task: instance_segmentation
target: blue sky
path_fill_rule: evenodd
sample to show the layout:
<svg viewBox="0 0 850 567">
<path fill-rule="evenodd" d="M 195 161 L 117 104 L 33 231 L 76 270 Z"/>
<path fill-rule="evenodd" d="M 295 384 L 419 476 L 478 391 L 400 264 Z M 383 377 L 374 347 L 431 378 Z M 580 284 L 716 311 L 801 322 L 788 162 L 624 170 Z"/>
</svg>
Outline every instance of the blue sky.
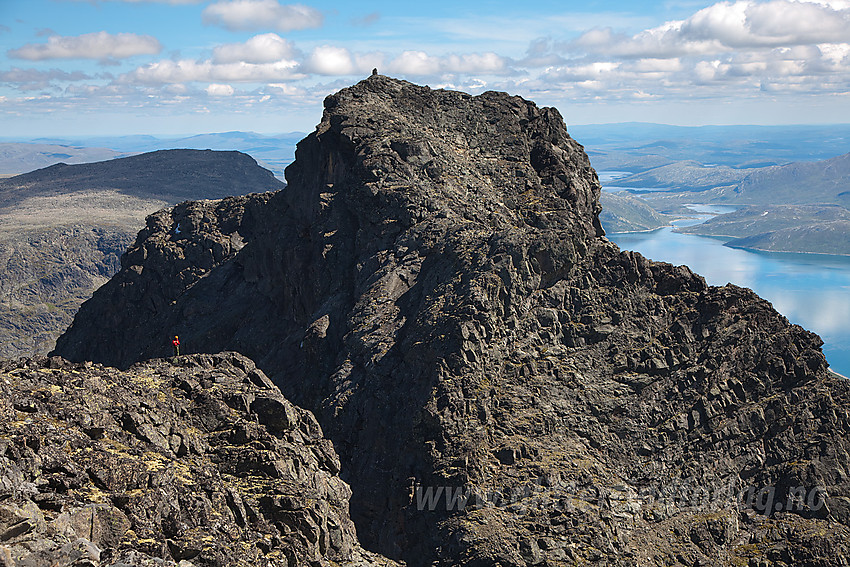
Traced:
<svg viewBox="0 0 850 567">
<path fill-rule="evenodd" d="M 468 91 L 503 90 L 558 108 L 570 124 L 636 121 L 689 125 L 824 123 L 850 122 L 850 0 L 607 2 L 502 1 L 352 2 L 312 1 L 296 4 L 275 0 L 0 0 L 0 137 L 139 134 L 172 135 L 241 130 L 269 133 L 311 130 L 320 118 L 322 97 L 367 76 L 374 66 L 385 74 L 427 85 Z"/>
</svg>

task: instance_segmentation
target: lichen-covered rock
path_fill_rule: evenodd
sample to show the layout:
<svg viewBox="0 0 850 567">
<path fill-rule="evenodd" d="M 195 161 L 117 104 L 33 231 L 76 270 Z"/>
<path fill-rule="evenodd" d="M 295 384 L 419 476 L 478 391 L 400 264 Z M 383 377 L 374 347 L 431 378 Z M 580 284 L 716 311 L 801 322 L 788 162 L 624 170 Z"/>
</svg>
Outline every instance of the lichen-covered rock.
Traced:
<svg viewBox="0 0 850 567">
<path fill-rule="evenodd" d="M 238 354 L 181 356 L 176 361 L 154 360 L 122 372 L 90 363 L 73 365 L 59 358 L 9 361 L 0 364 L 0 563 L 6 567 L 80 565 L 263 565 L 390 564 L 360 549 L 348 511 L 349 487 L 338 477 L 339 459 L 311 413 L 292 405 L 250 360 Z"/>
<path fill-rule="evenodd" d="M 608 243 L 598 224 L 600 185 L 581 146 L 570 138 L 558 112 L 499 92 L 470 96 L 375 76 L 325 99 L 325 114 L 316 131 L 299 144 L 295 161 L 287 170 L 288 189 L 271 195 L 194 204 L 157 214 L 124 258 L 122 271 L 87 303 L 56 347 L 61 355 L 123 366 L 164 352 L 167 332 L 178 332 L 190 351 L 238 350 L 254 358 L 292 401 L 314 411 L 341 457 L 343 478 L 352 485 L 351 512 L 363 545 L 416 566 L 637 565 L 842 565 L 848 562 L 850 483 L 850 386 L 828 373 L 818 337 L 793 325 L 748 289 L 709 286 L 687 268 L 653 262 Z M 184 231 L 188 213 L 203 221 Z"/>
</svg>

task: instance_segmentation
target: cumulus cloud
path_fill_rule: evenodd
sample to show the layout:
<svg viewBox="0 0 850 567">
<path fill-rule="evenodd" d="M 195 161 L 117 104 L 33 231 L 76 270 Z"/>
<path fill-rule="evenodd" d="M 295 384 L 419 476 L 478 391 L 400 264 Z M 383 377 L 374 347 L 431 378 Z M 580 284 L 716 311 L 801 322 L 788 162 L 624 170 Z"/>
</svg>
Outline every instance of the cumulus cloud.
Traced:
<svg viewBox="0 0 850 567">
<path fill-rule="evenodd" d="M 268 33 L 255 36 L 243 43 L 226 44 L 216 47 L 213 52 L 213 60 L 217 63 L 228 63 L 241 62 L 258 64 L 269 63 L 286 59 L 290 60 L 300 56 L 299 52 L 292 43 L 273 33 Z"/>
<path fill-rule="evenodd" d="M 322 75 L 338 76 L 364 74 L 369 73 L 372 68 L 383 66 L 384 56 L 379 53 L 369 53 L 363 54 L 353 53 L 345 48 L 329 45 L 315 47 L 304 61 L 301 68 L 306 73 L 312 73 Z"/>
<path fill-rule="evenodd" d="M 821 3 L 792 0 L 774 0 L 763 2 L 745 1 L 720 2 L 700 10 L 685 20 L 671 21 L 631 36 L 616 33 L 609 28 L 589 30 L 573 42 L 570 47 L 595 53 L 627 57 L 678 57 L 684 55 L 707 54 L 750 48 L 766 48 L 797 45 L 850 42 L 850 8 L 839 8 L 840 3 Z"/>
<path fill-rule="evenodd" d="M 515 59 L 498 52 L 448 53 L 412 48 L 402 51 L 361 52 L 344 43 L 311 46 L 303 52 L 279 30 L 321 26 L 322 14 L 306 6 L 281 4 L 284 0 L 212 0 L 204 13 L 204 21 L 234 30 L 265 28 L 271 33 L 260 33 L 241 42 L 215 46 L 209 58 L 158 60 L 121 75 L 105 88 L 106 76 L 97 75 L 97 85 L 82 85 L 86 77 L 82 74 L 13 69 L 0 75 L 0 79 L 20 90 L 67 85 L 66 92 L 89 97 L 149 97 L 179 105 L 190 98 L 204 105 L 230 104 L 234 101 L 314 100 L 349 83 L 349 77 L 366 76 L 374 66 L 384 73 L 438 86 L 478 91 L 486 87 L 518 92 L 547 100 L 620 101 L 638 104 L 656 100 L 689 101 L 713 98 L 756 98 L 768 92 L 773 100 L 779 93 L 807 94 L 846 93 L 850 78 L 850 0 L 724 0 L 694 12 L 690 17 L 627 33 L 613 28 L 567 29 L 561 37 L 551 34 L 530 42 L 523 58 Z M 32 45 L 12 51 L 19 57 L 26 47 L 38 53 L 29 55 L 46 58 L 69 52 L 84 53 L 80 38 L 52 38 L 35 50 Z M 120 55 L 88 49 L 89 57 L 105 61 Z M 61 40 L 77 40 L 77 44 L 58 49 Z M 376 19 L 370 16 L 352 23 L 367 24 Z"/>
<path fill-rule="evenodd" d="M 355 73 L 355 64 L 352 55 L 348 50 L 344 48 L 326 45 L 315 48 L 304 62 L 302 69 L 308 72 L 326 75 L 346 75 Z"/>
<path fill-rule="evenodd" d="M 139 68 L 118 78 L 118 82 L 130 84 L 160 84 L 194 82 L 281 82 L 304 77 L 297 70 L 297 62 L 285 60 L 260 64 L 241 62 L 218 64 L 208 60 L 204 61 L 182 60 L 177 61 L 163 60 Z"/>
<path fill-rule="evenodd" d="M 493 53 L 473 54 L 453 54 L 445 56 L 432 56 L 422 51 L 405 51 L 387 64 L 387 72 L 405 75 L 424 76 L 447 74 L 473 74 L 494 75 L 507 74 L 515 72 L 511 67 L 509 59 Z"/>
<path fill-rule="evenodd" d="M 157 54 L 162 50 L 162 46 L 158 40 L 151 36 L 128 33 L 111 34 L 104 31 L 76 36 L 49 36 L 47 43 L 25 45 L 7 52 L 8 57 L 36 61 L 52 59 L 93 59 L 98 60 L 121 59 L 139 55 Z"/>
<path fill-rule="evenodd" d="M 267 85 L 266 90 L 271 93 L 280 94 L 287 96 L 304 96 L 306 92 L 303 88 L 287 83 L 271 83 Z"/>
<path fill-rule="evenodd" d="M 548 92 L 559 92 L 568 97 L 646 100 L 662 98 L 669 100 L 691 100 L 703 98 L 757 97 L 761 93 L 809 94 L 846 93 L 850 78 L 850 0 L 729 0 L 715 3 L 694 13 L 686 19 L 666 22 L 639 32 L 626 34 L 611 28 L 597 28 L 586 31 L 574 39 L 544 37 L 530 42 L 525 58 L 512 63 L 529 71 L 539 67 L 541 71 L 525 83 L 526 87 Z"/>
<path fill-rule="evenodd" d="M 313 49 L 301 65 L 301 70 L 306 73 L 333 76 L 368 74 L 372 68 L 378 68 L 383 72 L 394 75 L 424 77 L 437 77 L 448 74 L 463 74 L 502 75 L 515 73 L 511 60 L 493 53 L 473 54 L 453 54 L 442 56 L 434 56 L 422 51 L 405 51 L 393 58 L 381 52 L 355 53 L 341 46 L 324 45 Z"/>
<path fill-rule="evenodd" d="M 215 3 L 204 9 L 202 16 L 205 24 L 219 25 L 233 31 L 249 31 L 267 29 L 272 29 L 283 32 L 320 27 L 323 22 L 323 14 L 314 8 L 299 4 L 282 5 L 276 0 L 224 0 Z"/>
<path fill-rule="evenodd" d="M 207 95 L 215 97 L 221 97 L 232 96 L 235 92 L 233 86 L 226 84 L 210 84 L 206 89 Z"/>
</svg>

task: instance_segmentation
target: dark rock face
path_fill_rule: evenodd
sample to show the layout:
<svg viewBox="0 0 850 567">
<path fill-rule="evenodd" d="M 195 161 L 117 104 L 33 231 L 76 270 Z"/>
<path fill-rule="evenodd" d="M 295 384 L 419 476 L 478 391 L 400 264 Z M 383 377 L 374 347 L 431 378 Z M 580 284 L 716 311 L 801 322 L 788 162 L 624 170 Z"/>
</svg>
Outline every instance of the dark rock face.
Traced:
<svg viewBox="0 0 850 567">
<path fill-rule="evenodd" d="M 88 363 L 73 365 L 59 358 L 3 362 L 0 371 L 0 561 L 4 566 L 91 565 L 251 565 L 313 565 L 330 561 L 355 565 L 390 564 L 360 549 L 348 513 L 349 487 L 338 478 L 339 460 L 312 414 L 289 403 L 251 360 L 237 354 L 180 356 L 174 364 L 158 359 L 122 372 Z"/>
<path fill-rule="evenodd" d="M 341 457 L 343 477 L 352 484 L 352 514 L 364 545 L 415 565 L 693 564 L 840 564 L 848 560 L 850 388 L 828 374 L 818 337 L 792 324 L 746 288 L 712 288 L 686 268 L 652 262 L 607 242 L 598 223 L 600 185 L 581 146 L 570 138 L 557 111 L 496 92 L 473 97 L 375 76 L 325 99 L 325 116 L 316 131 L 299 144 L 295 162 L 287 169 L 288 189 L 275 194 L 192 204 L 156 214 L 123 259 L 121 272 L 86 303 L 56 348 L 61 355 L 122 366 L 165 352 L 168 334 L 178 333 L 190 351 L 237 350 L 253 357 L 294 402 L 314 410 Z"/>
</svg>

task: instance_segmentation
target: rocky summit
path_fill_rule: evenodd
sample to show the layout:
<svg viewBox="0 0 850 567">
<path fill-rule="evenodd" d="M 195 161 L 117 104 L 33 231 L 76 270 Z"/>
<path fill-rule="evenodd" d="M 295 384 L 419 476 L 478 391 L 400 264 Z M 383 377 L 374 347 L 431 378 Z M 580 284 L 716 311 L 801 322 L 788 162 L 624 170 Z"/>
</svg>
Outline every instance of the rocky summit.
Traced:
<svg viewBox="0 0 850 567">
<path fill-rule="evenodd" d="M 168 336 L 178 334 L 188 352 L 237 351 L 252 358 L 291 401 L 314 412 L 341 459 L 341 476 L 351 487 L 350 511 L 362 546 L 413 566 L 696 565 L 846 565 L 850 560 L 850 386 L 829 372 L 817 336 L 791 324 L 752 291 L 733 286 L 711 287 L 687 268 L 653 262 L 607 242 L 598 221 L 600 184 L 582 147 L 570 137 L 558 111 L 501 93 L 468 94 L 427 88 L 376 75 L 327 98 L 322 122 L 302 143 L 286 172 L 288 187 L 276 193 L 185 204 L 153 215 L 123 258 L 121 271 L 85 303 L 54 352 L 74 361 L 90 360 L 122 368 L 169 352 Z"/>
</svg>

